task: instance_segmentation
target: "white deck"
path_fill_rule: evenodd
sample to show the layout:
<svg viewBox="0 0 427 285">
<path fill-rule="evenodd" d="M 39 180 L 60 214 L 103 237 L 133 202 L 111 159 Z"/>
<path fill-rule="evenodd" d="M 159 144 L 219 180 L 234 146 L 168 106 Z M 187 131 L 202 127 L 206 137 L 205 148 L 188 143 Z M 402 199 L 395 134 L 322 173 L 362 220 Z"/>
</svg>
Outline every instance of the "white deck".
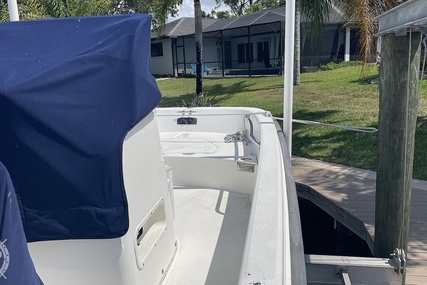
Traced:
<svg viewBox="0 0 427 285">
<path fill-rule="evenodd" d="M 160 137 L 165 164 L 170 168 L 174 187 L 173 196 L 175 214 L 174 225 L 178 249 L 163 284 L 255 284 L 260 282 L 264 284 L 291 284 L 289 221 L 287 207 L 285 175 L 280 144 L 274 122 L 264 111 L 256 109 L 220 108 L 200 108 L 193 110 L 176 109 L 158 109 L 156 115 L 159 123 Z M 197 124 L 179 124 L 178 119 L 187 116 L 197 120 Z M 261 139 L 266 143 L 259 144 Z"/>
<path fill-rule="evenodd" d="M 237 284 L 238 282 L 249 218 L 250 208 L 250 199 L 248 195 L 238 194 L 219 190 L 207 189 L 198 189 L 178 188 L 174 191 L 176 211 L 175 227 L 178 244 L 178 251 L 164 284 Z"/>
<path fill-rule="evenodd" d="M 241 141 L 226 143 L 224 139 L 227 133 L 189 132 L 168 132 L 161 134 L 162 147 L 166 162 L 172 169 L 174 184 L 182 185 L 174 187 L 175 218 L 174 223 L 178 246 L 177 254 L 166 278 L 164 284 L 176 285 L 181 284 L 238 284 L 249 220 L 251 207 L 251 196 L 254 180 L 253 173 L 238 172 L 236 162 L 244 158 L 255 163 L 257 159 L 248 143 Z M 245 182 L 236 183 L 232 177 L 237 177 L 248 175 Z M 237 192 L 230 192 L 226 190 L 237 190 Z M 221 187 L 221 189 L 211 189 Z"/>
<path fill-rule="evenodd" d="M 223 133 L 181 132 L 161 133 L 162 147 L 166 162 L 172 169 L 174 183 L 185 187 L 175 186 L 174 193 L 175 211 L 175 218 L 174 222 L 178 246 L 177 254 L 164 283 L 172 285 L 185 284 L 238 284 L 250 214 L 251 204 L 251 195 L 225 191 L 238 187 L 231 177 L 245 175 L 253 176 L 253 173 L 238 173 L 236 161 L 244 157 L 256 162 L 256 158 L 253 154 L 249 145 L 244 142 L 225 143 L 224 138 L 227 134 Z M 244 188 L 253 188 L 253 178 L 245 178 L 249 183 L 241 183 L 240 187 L 247 184 Z M 222 189 L 209 189 L 215 185 Z M 189 184 L 195 187 L 188 187 Z"/>
</svg>

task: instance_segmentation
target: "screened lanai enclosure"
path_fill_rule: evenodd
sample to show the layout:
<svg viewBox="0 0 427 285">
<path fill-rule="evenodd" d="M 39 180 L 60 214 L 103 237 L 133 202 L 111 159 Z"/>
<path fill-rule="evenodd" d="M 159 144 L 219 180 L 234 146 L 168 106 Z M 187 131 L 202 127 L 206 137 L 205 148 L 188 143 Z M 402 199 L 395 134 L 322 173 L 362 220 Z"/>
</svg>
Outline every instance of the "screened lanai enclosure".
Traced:
<svg viewBox="0 0 427 285">
<path fill-rule="evenodd" d="M 285 7 L 278 7 L 230 19 L 203 19 L 203 71 L 205 75 L 214 74 L 218 76 L 237 75 L 281 75 L 283 68 L 285 17 Z M 330 12 L 328 19 L 318 40 L 313 40 L 311 32 L 306 22 L 301 22 L 301 64 L 303 72 L 311 70 L 332 61 L 336 62 L 360 58 L 357 46 L 358 38 L 357 29 L 347 22 L 338 8 L 334 7 Z M 193 69 L 195 61 L 194 18 L 182 18 L 167 24 L 160 36 L 154 31 L 151 36 L 152 44 L 152 73 L 177 76 L 181 74 L 195 73 Z"/>
</svg>

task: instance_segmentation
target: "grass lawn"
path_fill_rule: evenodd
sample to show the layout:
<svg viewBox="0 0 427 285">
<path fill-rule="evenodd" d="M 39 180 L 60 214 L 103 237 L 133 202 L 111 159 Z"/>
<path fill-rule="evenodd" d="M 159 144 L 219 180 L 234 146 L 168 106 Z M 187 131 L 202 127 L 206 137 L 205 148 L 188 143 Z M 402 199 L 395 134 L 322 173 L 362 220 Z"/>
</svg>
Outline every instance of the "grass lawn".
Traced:
<svg viewBox="0 0 427 285">
<path fill-rule="evenodd" d="M 361 77 L 360 67 L 346 67 L 329 71 L 320 71 L 313 73 L 306 73 L 301 75 L 301 85 L 294 88 L 294 95 L 293 118 L 309 120 L 341 125 L 372 127 L 378 127 L 378 85 L 370 84 L 370 79 L 376 75 L 377 71 L 374 67 L 366 77 Z M 377 134 L 359 133 L 328 127 L 310 126 L 293 123 L 293 154 L 304 157 L 317 159 L 372 170 L 376 169 L 376 152 Z M 268 110 L 275 116 L 281 117 L 283 112 L 283 77 L 240 77 L 238 78 L 203 78 L 203 85 L 204 91 L 210 98 L 215 96 L 214 103 L 219 106 L 243 106 L 256 107 Z M 419 124 L 416 134 L 414 169 L 414 177 L 420 179 L 427 180 L 427 80 L 423 84 L 419 110 Z M 184 106 L 183 101 L 189 102 L 194 95 L 195 89 L 195 79 L 189 78 L 175 78 L 157 81 L 163 96 L 161 107 Z"/>
</svg>

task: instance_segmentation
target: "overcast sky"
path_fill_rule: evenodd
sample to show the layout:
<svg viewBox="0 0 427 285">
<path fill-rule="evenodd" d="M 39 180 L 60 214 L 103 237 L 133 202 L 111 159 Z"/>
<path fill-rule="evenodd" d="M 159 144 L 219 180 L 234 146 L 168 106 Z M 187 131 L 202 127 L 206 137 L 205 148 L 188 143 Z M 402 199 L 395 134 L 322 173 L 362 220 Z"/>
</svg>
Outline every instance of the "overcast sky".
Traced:
<svg viewBox="0 0 427 285">
<path fill-rule="evenodd" d="M 174 20 L 178 18 L 185 17 L 194 17 L 194 1 L 192 0 L 183 0 L 183 3 L 180 8 L 177 18 L 169 18 L 169 21 Z M 201 6 L 202 10 L 208 13 L 210 13 L 212 9 L 216 6 L 215 0 L 201 0 Z M 219 10 L 225 10 L 222 6 Z"/>
</svg>

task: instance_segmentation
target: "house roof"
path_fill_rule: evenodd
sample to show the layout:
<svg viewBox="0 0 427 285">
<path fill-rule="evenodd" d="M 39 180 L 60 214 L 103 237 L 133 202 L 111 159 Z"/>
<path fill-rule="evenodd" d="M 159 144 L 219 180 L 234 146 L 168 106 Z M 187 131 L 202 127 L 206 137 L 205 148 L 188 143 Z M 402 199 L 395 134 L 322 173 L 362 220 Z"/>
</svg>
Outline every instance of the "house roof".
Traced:
<svg viewBox="0 0 427 285">
<path fill-rule="evenodd" d="M 275 8 L 267 9 L 234 18 L 226 19 L 208 19 L 204 18 L 202 19 L 203 33 L 211 33 L 248 27 L 265 25 L 269 24 L 278 23 L 285 21 L 285 6 Z M 174 38 L 182 36 L 191 35 L 195 33 L 194 28 L 194 18 L 185 17 L 169 23 L 165 26 L 161 34 L 161 37 L 165 37 Z M 332 6 L 329 16 L 325 24 L 331 24 L 346 23 L 343 14 L 336 6 Z M 158 37 L 157 32 L 152 32 L 151 37 L 152 38 Z M 278 28 L 270 25 L 270 29 L 276 30 Z M 304 22 L 304 18 L 302 18 L 302 22 Z"/>
<path fill-rule="evenodd" d="M 219 20 L 207 28 L 204 32 L 210 32 L 238 28 L 257 25 L 266 24 L 276 22 L 280 22 L 285 20 L 285 11 L 284 6 L 280 7 L 258 11 L 253 13 L 235 18 Z"/>
<path fill-rule="evenodd" d="M 184 17 L 166 24 L 161 32 L 160 37 L 176 38 L 182 36 L 191 35 L 195 33 L 194 18 L 190 17 Z M 214 19 L 202 18 L 202 27 L 203 31 L 219 19 Z M 157 30 L 153 30 L 151 33 L 151 38 L 155 38 L 159 37 Z"/>
</svg>

